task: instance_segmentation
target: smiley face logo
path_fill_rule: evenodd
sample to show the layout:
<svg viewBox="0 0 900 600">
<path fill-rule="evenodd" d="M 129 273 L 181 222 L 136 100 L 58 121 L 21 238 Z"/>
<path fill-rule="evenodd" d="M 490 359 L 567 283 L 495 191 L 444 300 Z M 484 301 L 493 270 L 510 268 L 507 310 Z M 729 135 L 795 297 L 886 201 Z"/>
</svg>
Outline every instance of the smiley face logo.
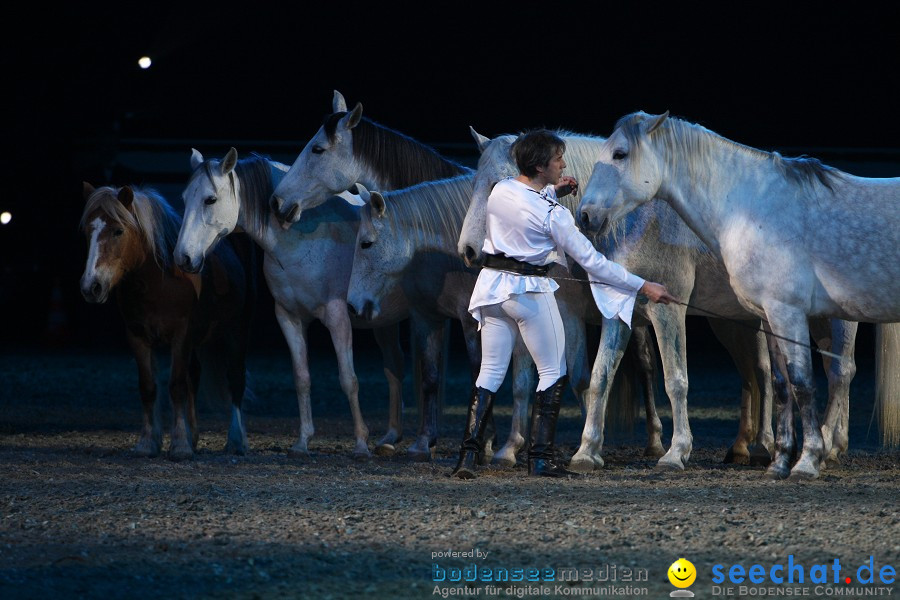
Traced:
<svg viewBox="0 0 900 600">
<path fill-rule="evenodd" d="M 680 558 L 669 567 L 667 572 L 670 583 L 677 588 L 686 588 L 692 585 L 695 581 L 697 572 L 693 564 L 684 558 Z"/>
</svg>

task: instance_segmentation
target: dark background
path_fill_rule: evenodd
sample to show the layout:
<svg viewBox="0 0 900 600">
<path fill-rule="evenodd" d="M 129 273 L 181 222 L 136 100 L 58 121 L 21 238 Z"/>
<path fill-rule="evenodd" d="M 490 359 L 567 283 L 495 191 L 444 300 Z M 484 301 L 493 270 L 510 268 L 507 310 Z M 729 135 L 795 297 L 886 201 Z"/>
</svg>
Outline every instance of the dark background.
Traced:
<svg viewBox="0 0 900 600">
<path fill-rule="evenodd" d="M 584 133 L 608 134 L 617 118 L 635 110 L 670 111 L 737 141 L 790 155 L 806 153 L 860 175 L 900 176 L 898 20 L 881 5 L 855 2 L 827 8 L 822 3 L 681 3 L 626 9 L 618 3 L 333 2 L 322 5 L 155 4 L 127 9 L 119 6 L 20 7 L 5 18 L 2 58 L 5 106 L 2 210 L 13 212 L 13 222 L 0 228 L 0 346 L 125 347 L 115 308 L 86 305 L 77 289 L 87 247 L 77 227 L 82 207 L 81 182 L 155 185 L 175 204 L 187 178 L 190 147 L 216 157 L 234 145 L 243 155 L 254 150 L 290 163 L 330 110 L 333 89 L 341 90 L 350 105 L 363 102 L 366 116 L 407 134 L 471 165 L 477 159 L 467 126 L 489 136 L 537 126 L 560 127 Z M 254 344 L 260 349 L 284 346 L 266 302 L 260 308 Z M 153 68 L 142 72 L 136 60 L 145 53 L 153 58 Z"/>
</svg>

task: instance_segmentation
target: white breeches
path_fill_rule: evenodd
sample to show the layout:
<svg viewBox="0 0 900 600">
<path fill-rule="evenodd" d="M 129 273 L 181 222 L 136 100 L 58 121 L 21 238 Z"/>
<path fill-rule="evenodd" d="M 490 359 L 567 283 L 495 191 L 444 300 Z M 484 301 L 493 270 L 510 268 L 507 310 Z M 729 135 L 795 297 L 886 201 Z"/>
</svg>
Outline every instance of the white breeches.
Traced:
<svg viewBox="0 0 900 600">
<path fill-rule="evenodd" d="M 520 333 L 535 363 L 539 376 L 537 391 L 542 391 L 548 388 L 566 373 L 565 356 L 565 335 L 561 317 L 553 292 L 529 292 L 513 296 L 501 303 L 482 307 L 482 326 L 481 330 L 482 356 L 481 369 L 475 385 L 493 392 L 497 391 L 503 382 L 511 357 L 517 333 Z"/>
</svg>

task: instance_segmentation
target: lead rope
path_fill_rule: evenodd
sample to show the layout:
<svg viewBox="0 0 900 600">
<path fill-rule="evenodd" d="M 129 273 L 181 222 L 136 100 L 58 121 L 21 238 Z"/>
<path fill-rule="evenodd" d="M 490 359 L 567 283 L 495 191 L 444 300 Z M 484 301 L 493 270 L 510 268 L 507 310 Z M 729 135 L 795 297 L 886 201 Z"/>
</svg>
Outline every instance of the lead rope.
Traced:
<svg viewBox="0 0 900 600">
<path fill-rule="evenodd" d="M 752 330 L 756 332 L 762 332 L 766 335 L 803 347 L 827 357 L 840 361 L 842 357 L 834 353 L 817 348 L 809 344 L 779 335 L 765 329 L 752 326 L 743 321 L 724 316 L 698 306 L 677 300 L 673 302 L 684 306 L 707 314 L 713 317 L 733 323 Z M 605 284 L 601 282 L 583 279 L 566 277 L 555 277 L 547 276 L 547 278 L 559 281 L 562 280 L 593 284 Z M 643 304 L 650 301 L 645 295 L 639 295 L 639 301 Z M 522 274 L 511 271 L 507 271 L 500 269 L 494 269 L 513 274 L 520 275 Z"/>
</svg>

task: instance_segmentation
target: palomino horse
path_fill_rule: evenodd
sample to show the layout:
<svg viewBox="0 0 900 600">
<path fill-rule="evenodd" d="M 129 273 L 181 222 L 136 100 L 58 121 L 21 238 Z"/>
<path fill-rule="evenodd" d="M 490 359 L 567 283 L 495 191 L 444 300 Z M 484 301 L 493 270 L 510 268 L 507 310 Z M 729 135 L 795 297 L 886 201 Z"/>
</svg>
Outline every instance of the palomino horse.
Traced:
<svg viewBox="0 0 900 600">
<path fill-rule="evenodd" d="M 401 439 L 403 355 L 399 342 L 398 323 L 409 316 L 409 308 L 401 290 L 396 290 L 377 320 L 353 319 L 348 315 L 346 297 L 359 218 L 359 208 L 336 196 L 308 213 L 304 221 L 288 230 L 280 228 L 269 208 L 269 199 L 275 186 L 287 170 L 287 166 L 257 156 L 239 161 L 233 147 L 222 160 L 206 160 L 195 150 L 191 158 L 193 173 L 183 195 L 186 211 L 175 254 L 177 262 L 186 270 L 195 271 L 223 233 L 242 227 L 265 251 L 264 273 L 275 302 L 276 317 L 290 347 L 301 422 L 300 437 L 291 450 L 291 454 L 308 454 L 308 439 L 314 434 L 310 398 L 311 380 L 309 372 L 306 335 L 309 324 L 317 318 L 328 328 L 337 353 L 340 383 L 349 401 L 354 422 L 355 456 L 368 456 L 368 430 L 361 415 L 358 398 L 359 387 L 353 366 L 351 327 L 372 328 L 383 355 L 390 389 L 391 413 L 390 429 L 375 450 L 390 449 Z M 439 348 L 443 333 L 443 323 L 434 331 L 414 323 L 413 327 L 423 348 L 418 367 L 423 374 L 423 387 L 431 398 L 437 395 Z M 429 460 L 436 439 L 437 417 L 433 409 L 422 413 L 421 435 L 408 451 L 415 460 Z"/>
<path fill-rule="evenodd" d="M 738 304 L 729 286 L 723 269 L 675 214 L 663 204 L 655 203 L 622 223 L 609 235 L 595 241 L 604 255 L 640 276 L 665 283 L 676 297 L 694 299 L 720 314 L 743 319 L 752 318 Z M 637 303 L 635 333 L 646 334 L 641 323 L 652 322 L 656 334 L 664 368 L 666 390 L 672 405 L 674 431 L 669 452 L 661 454 L 661 425 L 652 403 L 647 405 L 649 438 L 647 454 L 661 456 L 659 466 L 682 469 L 688 460 L 693 446 L 687 412 L 688 384 L 685 339 L 685 310 L 681 306 Z M 709 320 L 713 330 L 731 354 L 743 380 L 741 422 L 737 438 L 726 456 L 726 461 L 750 462 L 750 445 L 756 435 L 755 462 L 767 463 L 773 444 L 771 424 L 771 402 L 772 390 L 769 360 L 764 338 L 749 329 L 720 320 Z M 573 470 L 588 471 L 603 466 L 602 451 L 605 416 L 610 387 L 632 332 L 621 321 L 604 319 L 597 313 L 594 323 L 602 323 L 600 347 L 595 361 L 586 403 L 588 411 L 580 448 L 569 464 Z M 458 251 L 469 262 L 480 262 L 485 230 L 485 209 L 490 189 L 501 179 L 519 173 L 509 151 L 515 136 L 507 135 L 491 140 L 472 131 L 482 153 L 475 180 L 475 191 L 459 241 Z M 566 145 L 567 172 L 585 182 L 604 142 L 603 138 L 559 132 Z M 585 283 L 570 284 L 556 292 L 561 304 L 590 294 Z M 572 211 L 578 201 L 568 195 L 560 201 Z M 752 419 L 754 399 L 760 402 L 758 424 Z"/>
<path fill-rule="evenodd" d="M 701 127 L 679 119 L 636 113 L 622 118 L 602 149 L 581 203 L 581 212 L 594 228 L 603 228 L 656 197 L 668 203 L 724 263 L 732 289 L 743 307 L 767 321 L 772 334 L 770 344 L 781 351 L 786 377 L 799 405 L 803 426 L 803 448 L 798 462 L 789 471 L 789 463 L 794 446 L 792 403 L 789 396 L 780 396 L 775 457 L 767 473 L 774 478 L 816 478 L 829 448 L 819 427 L 813 386 L 809 318 L 832 318 L 883 323 L 900 320 L 900 179 L 871 179 L 852 176 L 808 158 L 789 159 L 735 143 Z M 894 394 L 881 412 L 892 419 L 885 427 L 889 439 L 897 440 L 899 394 Z M 856 369 L 851 360 L 839 360 L 836 368 L 849 373 Z M 900 354 L 893 352 L 887 372 L 896 375 Z M 893 323 L 891 337 L 896 338 L 899 325 Z"/>
<path fill-rule="evenodd" d="M 478 272 L 466 266 L 456 253 L 456 244 L 473 188 L 473 173 L 442 180 L 428 182 L 393 192 L 361 191 L 368 204 L 362 211 L 347 301 L 355 314 L 377 315 L 394 286 L 403 286 L 412 310 L 422 312 L 431 318 L 457 318 L 474 339 L 478 340 L 477 323 L 467 310 Z M 513 350 L 513 415 L 511 432 L 505 445 L 493 456 L 496 463 L 506 466 L 515 466 L 517 452 L 524 446 L 527 423 L 528 398 L 536 387 L 532 359 L 520 337 Z M 560 310 L 566 332 L 566 358 L 573 390 L 579 398 L 588 385 L 584 325 L 580 314 L 570 314 L 570 305 L 562 305 Z M 480 343 L 479 350 L 470 363 L 474 383 L 480 366 Z"/>
<path fill-rule="evenodd" d="M 104 303 L 113 289 L 126 325 L 127 340 L 136 358 L 143 409 L 143 426 L 134 452 L 145 457 L 159 455 L 163 443 L 156 393 L 154 347 L 164 343 L 171 347 L 171 372 L 169 386 L 174 415 L 169 454 L 172 459 L 192 458 L 198 439 L 194 402 L 199 381 L 218 386 L 210 391 L 231 400 L 232 416 L 225 451 L 242 455 L 247 452 L 247 440 L 241 405 L 245 389 L 245 352 L 256 286 L 251 244 L 229 237 L 210 258 L 207 268 L 199 275 L 188 275 L 172 264 L 172 248 L 182 220 L 163 199 L 153 191 L 130 187 L 94 189 L 90 184 L 83 184 L 86 203 L 80 225 L 88 239 L 89 253 L 80 288 L 87 302 Z"/>
</svg>

